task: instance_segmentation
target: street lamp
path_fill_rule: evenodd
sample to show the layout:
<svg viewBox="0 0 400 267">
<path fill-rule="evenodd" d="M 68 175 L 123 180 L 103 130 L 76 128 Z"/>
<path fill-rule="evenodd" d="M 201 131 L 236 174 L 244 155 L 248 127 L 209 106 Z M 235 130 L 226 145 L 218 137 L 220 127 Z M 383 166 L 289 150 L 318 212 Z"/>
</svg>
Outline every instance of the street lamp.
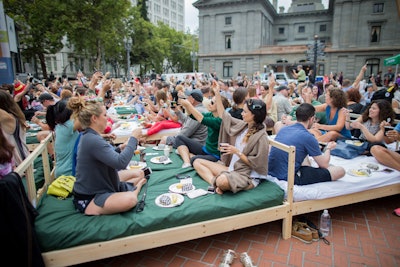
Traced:
<svg viewBox="0 0 400 267">
<path fill-rule="evenodd" d="M 194 73 L 195 71 L 195 63 L 197 56 L 197 52 L 193 51 L 192 52 L 191 50 L 190 55 L 192 62 L 192 67 Z"/>
<path fill-rule="evenodd" d="M 318 46 L 318 35 L 315 35 L 314 38 L 314 63 L 313 72 L 315 78 L 317 75 L 317 62 Z"/>
<path fill-rule="evenodd" d="M 127 52 L 127 73 L 126 75 L 128 78 L 129 81 L 131 79 L 130 74 L 130 53 L 132 46 L 132 39 L 130 38 L 124 37 L 123 41 L 124 43 L 125 48 Z"/>
<path fill-rule="evenodd" d="M 264 73 L 268 72 L 267 71 L 267 65 L 262 66 L 264 67 Z"/>
</svg>

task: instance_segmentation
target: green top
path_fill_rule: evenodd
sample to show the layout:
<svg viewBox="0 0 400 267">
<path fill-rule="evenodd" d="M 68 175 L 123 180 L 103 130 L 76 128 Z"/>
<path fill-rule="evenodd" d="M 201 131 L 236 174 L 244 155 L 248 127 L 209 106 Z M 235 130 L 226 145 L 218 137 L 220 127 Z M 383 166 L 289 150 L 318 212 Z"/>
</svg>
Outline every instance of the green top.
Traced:
<svg viewBox="0 0 400 267">
<path fill-rule="evenodd" d="M 208 130 L 208 135 L 206 140 L 205 147 L 208 153 L 219 156 L 220 155 L 220 151 L 218 149 L 218 144 L 219 132 L 222 121 L 222 119 L 218 117 L 214 117 L 214 115 L 210 112 L 206 112 L 208 113 L 202 113 L 203 117 L 201 124 L 207 126 Z"/>
<path fill-rule="evenodd" d="M 325 112 L 316 112 L 316 114 L 315 114 L 318 121 L 318 123 L 322 124 L 326 124 L 327 120 L 326 121 L 326 116 Z M 292 118 L 292 120 L 296 120 L 296 112 L 298 105 L 296 105 L 289 114 Z M 321 105 L 321 103 L 320 102 L 313 99 L 311 103 L 314 106 Z"/>
<path fill-rule="evenodd" d="M 302 69 L 297 73 L 297 77 L 298 81 L 304 82 L 305 80 L 306 82 L 306 74 L 304 70 Z"/>
</svg>

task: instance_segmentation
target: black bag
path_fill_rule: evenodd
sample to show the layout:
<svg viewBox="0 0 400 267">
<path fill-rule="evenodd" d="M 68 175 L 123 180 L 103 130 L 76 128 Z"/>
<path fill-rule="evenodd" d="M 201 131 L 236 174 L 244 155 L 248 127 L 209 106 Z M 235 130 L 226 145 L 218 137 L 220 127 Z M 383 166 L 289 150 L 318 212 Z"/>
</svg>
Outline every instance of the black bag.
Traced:
<svg viewBox="0 0 400 267">
<path fill-rule="evenodd" d="M 382 99 L 389 101 L 391 103 L 394 96 L 395 89 L 393 88 L 395 87 L 391 87 L 387 89 L 381 89 L 376 91 L 373 95 L 371 99 L 371 101 L 375 100 Z"/>
</svg>

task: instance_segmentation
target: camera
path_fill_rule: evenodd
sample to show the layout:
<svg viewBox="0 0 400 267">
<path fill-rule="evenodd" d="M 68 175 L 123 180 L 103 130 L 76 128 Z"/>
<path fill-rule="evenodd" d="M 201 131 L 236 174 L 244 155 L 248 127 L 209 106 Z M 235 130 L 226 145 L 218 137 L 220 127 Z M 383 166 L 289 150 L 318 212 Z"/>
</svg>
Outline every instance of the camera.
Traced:
<svg viewBox="0 0 400 267">
<path fill-rule="evenodd" d="M 109 99 L 113 98 L 112 97 L 112 91 L 111 90 L 107 90 L 104 96 L 104 98 Z"/>
<path fill-rule="evenodd" d="M 151 168 L 149 167 L 147 167 L 143 169 L 144 175 L 145 177 L 151 174 L 152 172 Z"/>
</svg>

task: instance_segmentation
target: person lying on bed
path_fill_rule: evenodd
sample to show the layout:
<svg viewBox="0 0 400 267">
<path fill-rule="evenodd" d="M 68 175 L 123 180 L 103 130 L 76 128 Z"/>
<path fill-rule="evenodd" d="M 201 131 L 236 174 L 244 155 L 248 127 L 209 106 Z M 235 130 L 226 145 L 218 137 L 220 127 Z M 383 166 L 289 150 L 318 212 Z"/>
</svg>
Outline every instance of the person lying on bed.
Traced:
<svg viewBox="0 0 400 267">
<path fill-rule="evenodd" d="M 87 101 L 82 97 L 72 97 L 68 103 L 68 108 L 73 111 L 73 118 L 78 120 L 84 131 L 80 139 L 77 155 L 76 178 L 73 191 L 74 196 L 73 203 L 78 211 L 87 215 L 113 214 L 127 211 L 133 208 L 138 202 L 137 198 L 142 186 L 146 183 L 146 179 L 141 176 L 133 178 L 130 170 L 124 170 L 127 166 L 131 159 L 137 146 L 138 140 L 141 136 L 142 128 L 136 128 L 133 132 L 122 151 L 115 150 L 101 135 L 106 127 L 107 123 L 106 109 L 104 104 L 94 99 Z"/>
<path fill-rule="evenodd" d="M 222 102 L 218 84 L 213 81 L 213 89 L 215 93 L 215 103 L 218 115 L 222 120 L 219 140 L 222 164 L 204 159 L 198 159 L 193 162 L 193 166 L 199 175 L 206 181 L 215 187 L 216 193 L 221 194 L 225 191 L 231 191 L 235 193 L 242 190 L 249 190 L 259 185 L 260 179 L 267 178 L 268 164 L 268 137 L 264 123 L 267 113 L 266 105 L 261 99 L 246 99 L 243 107 L 242 116 L 242 120 L 232 117 L 225 109 Z"/>
<path fill-rule="evenodd" d="M 216 162 L 220 159 L 220 152 L 218 149 L 218 140 L 221 122 L 222 120 L 218 115 L 214 97 L 206 108 L 210 111 L 206 113 L 199 112 L 187 99 L 179 99 L 179 103 L 191 116 L 191 117 L 207 127 L 207 136 L 205 146 L 199 142 L 182 135 L 178 135 L 175 141 L 178 153 L 181 157 L 184 163 L 183 162 L 182 168 L 187 168 L 193 165 L 193 163 L 196 159 L 201 158 Z M 223 105 L 225 109 L 229 106 L 229 102 L 225 97 L 221 97 Z"/>
<path fill-rule="evenodd" d="M 400 150 L 394 151 L 391 150 L 385 147 L 380 146 L 378 145 L 374 145 L 370 150 L 371 154 L 375 157 L 378 162 L 384 165 L 397 170 L 400 171 Z M 390 130 L 386 132 L 386 136 L 389 138 L 390 142 L 399 141 L 400 141 L 400 122 L 399 125 L 398 123 L 394 129 L 395 130 Z"/>
<path fill-rule="evenodd" d="M 330 151 L 336 147 L 336 142 L 332 141 L 327 143 L 324 154 L 320 151 L 318 140 L 308 131 L 315 121 L 315 109 L 311 104 L 303 103 L 297 108 L 296 113 L 297 123 L 283 128 L 277 133 L 275 140 L 287 145 L 296 147 L 295 164 L 295 177 L 294 184 L 301 185 L 337 180 L 341 178 L 345 175 L 345 170 L 341 166 L 329 166 L 330 156 Z M 268 174 L 281 180 L 287 180 L 288 172 L 288 153 L 272 146 L 269 157 L 269 167 Z M 311 167 L 307 159 L 308 156 L 312 156 L 319 167 Z"/>
</svg>

